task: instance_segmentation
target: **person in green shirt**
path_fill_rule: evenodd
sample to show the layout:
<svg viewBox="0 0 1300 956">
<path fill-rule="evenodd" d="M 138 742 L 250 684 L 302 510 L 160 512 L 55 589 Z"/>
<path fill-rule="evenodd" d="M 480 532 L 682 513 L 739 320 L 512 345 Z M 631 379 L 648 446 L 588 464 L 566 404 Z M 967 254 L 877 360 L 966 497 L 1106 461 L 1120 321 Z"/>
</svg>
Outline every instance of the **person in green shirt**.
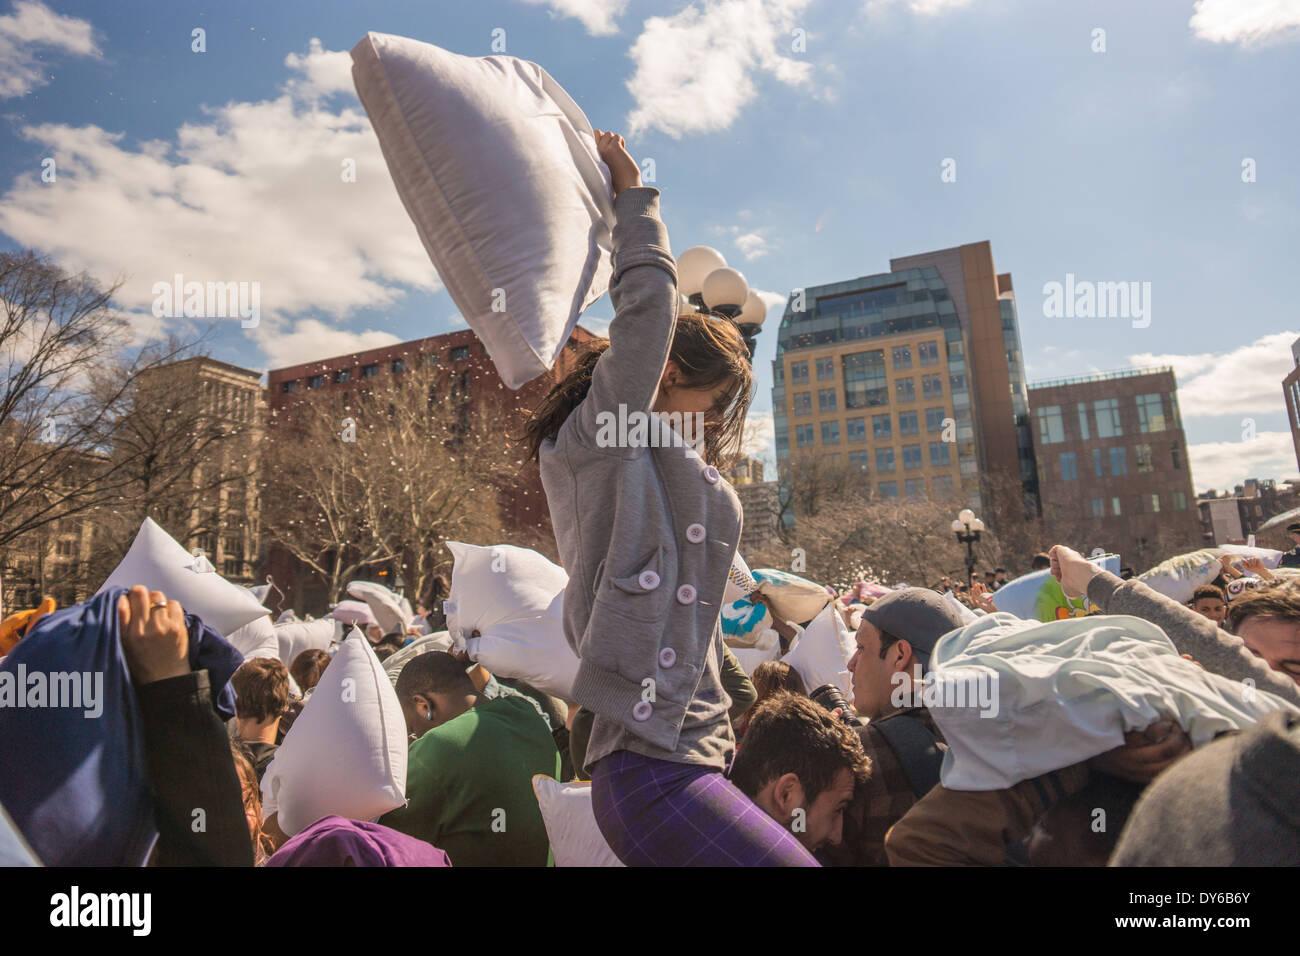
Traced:
<svg viewBox="0 0 1300 956">
<path fill-rule="evenodd" d="M 560 778 L 560 757 L 548 726 L 531 702 L 517 695 L 487 699 L 478 692 L 460 662 L 446 652 L 431 652 L 412 659 L 402 670 L 395 687 L 412 740 L 408 757 L 407 805 L 383 816 L 379 823 L 430 843 L 447 852 L 453 866 L 546 866 L 549 843 L 531 781 L 535 773 Z"/>
</svg>

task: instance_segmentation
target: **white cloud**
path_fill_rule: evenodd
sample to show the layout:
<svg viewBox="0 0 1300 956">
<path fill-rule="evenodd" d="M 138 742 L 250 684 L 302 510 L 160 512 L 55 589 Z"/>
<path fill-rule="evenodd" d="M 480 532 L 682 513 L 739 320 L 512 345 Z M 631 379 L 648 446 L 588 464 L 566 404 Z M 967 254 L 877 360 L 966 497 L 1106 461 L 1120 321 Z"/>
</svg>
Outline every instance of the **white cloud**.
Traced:
<svg viewBox="0 0 1300 956">
<path fill-rule="evenodd" d="M 47 83 L 49 65 L 36 48 L 47 47 L 78 56 L 99 56 L 101 52 L 94 39 L 92 26 L 88 21 L 58 14 L 43 3 L 32 0 L 18 0 L 11 14 L 0 16 L 0 98 L 10 98 L 22 96 Z"/>
<path fill-rule="evenodd" d="M 171 140 L 128 145 L 123 135 L 95 126 L 40 125 L 22 128 L 21 135 L 42 145 L 57 162 L 57 181 L 45 184 L 34 172 L 17 176 L 0 200 L 0 230 L 14 241 L 53 256 L 65 269 L 86 271 L 102 280 L 126 277 L 116 301 L 127 310 L 150 310 L 153 284 L 181 273 L 187 281 L 258 281 L 263 319 L 249 334 L 271 355 L 287 355 L 278 337 L 309 344 L 287 321 L 313 312 L 342 317 L 360 309 L 390 305 L 412 288 L 431 291 L 439 288 L 436 275 L 395 192 L 374 133 L 353 92 L 335 111 L 321 107 L 322 99 L 344 91 L 341 53 L 326 51 L 314 40 L 307 54 L 286 58 L 291 75 L 277 98 L 256 102 L 233 102 L 205 110 L 202 120 L 182 125 Z M 355 182 L 343 181 L 344 161 L 355 161 Z"/>
<path fill-rule="evenodd" d="M 764 302 L 770 311 L 774 306 L 784 306 L 788 300 L 788 296 L 784 294 L 760 290 L 754 290 Z"/>
<path fill-rule="evenodd" d="M 774 418 L 772 410 L 760 411 L 750 409 L 746 417 L 745 435 L 742 447 L 744 453 L 750 457 L 764 461 L 765 470 L 764 479 L 770 481 L 776 479 L 775 471 L 776 467 Z"/>
<path fill-rule="evenodd" d="M 1280 42 L 1300 36 L 1300 0 L 1197 0 L 1189 25 L 1197 37 L 1215 43 L 1237 43 L 1247 48 L 1274 42 Z"/>
<path fill-rule="evenodd" d="M 868 16 L 873 16 L 881 14 L 889 10 L 905 5 L 909 12 L 922 16 L 937 16 L 950 10 L 959 9 L 970 5 L 973 0 L 868 0 L 864 9 Z"/>
<path fill-rule="evenodd" d="M 618 30 L 616 19 L 625 12 L 628 0 L 523 0 L 532 5 L 545 4 L 551 8 L 552 16 L 571 17 L 580 21 L 590 35 L 597 36 L 616 34 Z"/>
<path fill-rule="evenodd" d="M 752 260 L 767 254 L 767 240 L 757 232 L 749 232 L 736 237 L 735 243 L 747 260 Z"/>
<path fill-rule="evenodd" d="M 626 120 L 631 136 L 650 129 L 659 129 L 673 138 L 728 128 L 757 94 L 757 81 L 764 73 L 789 86 L 810 86 L 812 65 L 793 52 L 792 30 L 800 26 L 797 19 L 812 0 L 705 0 L 699 8 L 693 3 L 673 16 L 649 18 L 629 53 L 637 68 L 627 85 L 637 104 Z"/>
<path fill-rule="evenodd" d="M 1199 493 L 1211 489 L 1230 490 L 1248 478 L 1272 478 L 1280 482 L 1298 474 L 1295 451 L 1290 432 L 1258 432 L 1253 440 L 1214 442 L 1190 445 L 1188 450 L 1195 491 Z"/>
<path fill-rule="evenodd" d="M 1290 346 L 1300 334 L 1294 330 L 1265 336 L 1228 352 L 1183 355 L 1146 353 L 1129 356 L 1134 366 L 1170 365 L 1177 375 L 1179 403 L 1184 417 L 1236 414 L 1253 415 L 1281 411 L 1284 406 L 1281 382 L 1293 366 Z"/>
<path fill-rule="evenodd" d="M 295 323 L 291 329 L 286 328 L 275 335 L 262 340 L 261 347 L 267 358 L 267 369 L 286 367 L 399 343 L 401 339 L 391 333 L 373 330 L 355 332 L 334 328 L 314 319 L 304 319 Z"/>
</svg>

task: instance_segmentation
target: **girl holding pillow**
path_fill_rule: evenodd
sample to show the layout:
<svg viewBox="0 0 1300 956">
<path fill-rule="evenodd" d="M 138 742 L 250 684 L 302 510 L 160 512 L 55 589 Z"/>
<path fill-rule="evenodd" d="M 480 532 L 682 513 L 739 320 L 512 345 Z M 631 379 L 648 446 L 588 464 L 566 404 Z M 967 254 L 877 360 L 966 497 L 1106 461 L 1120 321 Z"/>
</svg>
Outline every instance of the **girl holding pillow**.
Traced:
<svg viewBox="0 0 1300 956">
<path fill-rule="evenodd" d="M 611 173 L 616 217 L 610 297 L 615 310 L 608 342 L 597 343 L 533 411 L 525 437 L 539 463 L 563 566 L 569 575 L 563 606 L 565 636 L 581 660 L 572 697 L 595 715 L 586 757 L 598 826 L 615 854 L 627 865 L 817 865 L 797 839 L 740 792 L 722 773 L 736 748 L 720 674 L 723 651 L 720 614 L 728 573 L 739 542 L 742 514 L 738 498 L 716 466 L 737 452 L 754 383 L 748 350 L 733 322 L 699 314 L 679 315 L 676 270 L 658 208 L 659 190 L 641 185 L 640 172 L 620 136 L 596 130 L 596 145 Z M 704 420 L 703 456 L 684 441 L 668 417 Z M 649 420 L 648 430 L 614 425 Z"/>
</svg>

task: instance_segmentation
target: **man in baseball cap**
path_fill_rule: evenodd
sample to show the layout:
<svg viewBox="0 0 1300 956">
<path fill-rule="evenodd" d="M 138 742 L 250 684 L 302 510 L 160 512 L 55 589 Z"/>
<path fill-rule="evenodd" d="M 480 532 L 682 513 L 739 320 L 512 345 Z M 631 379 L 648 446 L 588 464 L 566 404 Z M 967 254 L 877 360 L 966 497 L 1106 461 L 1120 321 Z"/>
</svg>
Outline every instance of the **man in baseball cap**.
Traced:
<svg viewBox="0 0 1300 956">
<path fill-rule="evenodd" d="M 850 661 L 855 711 L 870 722 L 856 728 L 871 765 L 870 775 L 845 813 L 842 843 L 822 851 L 818 856 L 831 865 L 854 866 L 887 865 L 884 839 L 890 828 L 938 781 L 939 768 L 946 745 L 929 712 L 922 706 L 896 706 L 890 702 L 897 686 L 902 701 L 920 704 L 911 700 L 912 677 L 918 667 L 924 674 L 937 641 L 945 634 L 964 625 L 958 609 L 935 590 L 907 586 L 880 597 L 864 610 L 856 636 L 857 649 Z"/>
</svg>

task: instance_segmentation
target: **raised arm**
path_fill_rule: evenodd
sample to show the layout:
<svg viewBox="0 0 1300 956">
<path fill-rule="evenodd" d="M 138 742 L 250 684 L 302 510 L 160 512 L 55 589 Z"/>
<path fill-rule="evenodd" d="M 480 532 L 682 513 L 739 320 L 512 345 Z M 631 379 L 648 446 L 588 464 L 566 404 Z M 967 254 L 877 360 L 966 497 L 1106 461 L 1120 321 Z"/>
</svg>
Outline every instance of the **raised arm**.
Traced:
<svg viewBox="0 0 1300 956">
<path fill-rule="evenodd" d="M 609 335 L 611 344 L 596 364 L 589 393 L 577 410 L 580 434 L 592 444 L 600 425 L 597 416 L 606 411 L 617 417 L 621 405 L 626 413 L 650 411 L 670 352 L 678 308 L 677 276 L 666 230 L 659 218 L 659 190 L 641 185 L 638 167 L 625 150 L 622 138 L 596 130 L 598 147 L 612 174 L 616 223 L 613 233 L 613 269 L 609 292 L 615 313 Z"/>
</svg>

